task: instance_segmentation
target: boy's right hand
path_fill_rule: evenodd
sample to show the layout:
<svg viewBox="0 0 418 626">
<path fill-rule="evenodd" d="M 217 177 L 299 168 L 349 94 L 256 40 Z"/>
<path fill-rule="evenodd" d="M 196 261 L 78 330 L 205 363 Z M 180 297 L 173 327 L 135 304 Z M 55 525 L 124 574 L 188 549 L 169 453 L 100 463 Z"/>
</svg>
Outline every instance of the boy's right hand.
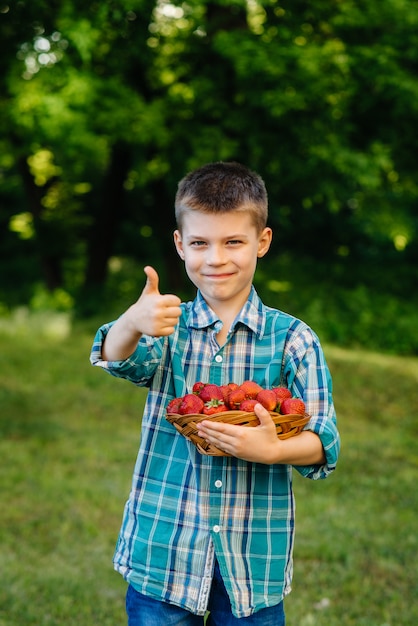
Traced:
<svg viewBox="0 0 418 626">
<path fill-rule="evenodd" d="M 136 303 L 130 307 L 128 314 L 131 322 L 138 333 L 145 334 L 156 337 L 165 336 L 172 334 L 181 314 L 181 301 L 176 295 L 170 294 L 161 294 L 159 290 L 159 276 L 155 269 L 149 266 L 145 266 L 144 271 L 147 277 L 147 281 L 140 297 Z"/>
<path fill-rule="evenodd" d="M 141 335 L 145 334 L 156 337 L 167 336 L 174 332 L 175 327 L 181 314 L 181 300 L 175 295 L 162 295 L 158 289 L 159 279 L 157 272 L 152 267 L 148 266 L 143 269 L 147 277 L 147 281 L 140 297 L 111 327 L 102 346 L 102 356 L 104 360 L 114 361 L 126 359 L 134 352 Z"/>
</svg>

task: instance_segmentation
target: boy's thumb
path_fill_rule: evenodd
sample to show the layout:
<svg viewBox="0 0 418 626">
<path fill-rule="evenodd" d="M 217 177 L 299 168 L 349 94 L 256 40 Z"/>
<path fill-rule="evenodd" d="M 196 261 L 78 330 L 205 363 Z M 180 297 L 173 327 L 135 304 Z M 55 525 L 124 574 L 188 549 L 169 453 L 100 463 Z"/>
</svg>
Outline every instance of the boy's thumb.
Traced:
<svg viewBox="0 0 418 626">
<path fill-rule="evenodd" d="M 154 293 L 159 293 L 159 278 L 158 274 L 155 269 L 150 266 L 145 266 L 144 271 L 147 277 L 147 280 L 144 288 L 143 293 L 150 294 Z"/>
<path fill-rule="evenodd" d="M 257 404 L 254 408 L 254 411 L 258 418 L 260 423 L 260 426 L 270 426 L 272 422 L 272 419 L 269 413 L 261 404 Z"/>
</svg>

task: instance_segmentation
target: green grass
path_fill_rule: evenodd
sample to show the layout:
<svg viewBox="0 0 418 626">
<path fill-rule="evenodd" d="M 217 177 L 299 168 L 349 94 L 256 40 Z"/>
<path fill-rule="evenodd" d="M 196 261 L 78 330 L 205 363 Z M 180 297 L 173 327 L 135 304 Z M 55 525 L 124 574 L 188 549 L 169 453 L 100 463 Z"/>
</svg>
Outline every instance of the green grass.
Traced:
<svg viewBox="0 0 418 626">
<path fill-rule="evenodd" d="M 0 587 L 0 626 L 28 625 L 75 626 L 113 626 L 125 624 L 124 600 L 125 582 L 113 570 L 111 561 L 137 450 L 143 391 L 91 367 L 88 360 L 92 334 L 78 328 L 67 335 L 68 324 L 59 333 L 55 325 L 41 324 L 31 338 L 29 321 L 10 333 L 5 326 L 0 331 L 0 478 L 1 500 L 0 531 L 0 565 L 3 583 Z M 342 452 L 337 472 L 326 481 L 312 482 L 295 475 L 297 506 L 297 528 L 293 593 L 285 600 L 288 626 L 413 626 L 418 623 L 416 595 L 418 539 L 416 518 L 418 509 L 418 449 L 417 402 L 418 360 L 343 350 L 329 346 L 325 349 L 334 377 L 336 403 L 342 440 Z"/>
</svg>

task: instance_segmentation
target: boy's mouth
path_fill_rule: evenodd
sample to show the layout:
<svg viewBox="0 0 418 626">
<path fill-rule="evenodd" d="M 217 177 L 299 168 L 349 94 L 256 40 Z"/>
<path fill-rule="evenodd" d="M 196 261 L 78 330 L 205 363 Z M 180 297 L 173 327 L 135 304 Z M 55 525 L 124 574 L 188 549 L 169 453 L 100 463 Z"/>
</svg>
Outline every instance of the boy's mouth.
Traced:
<svg viewBox="0 0 418 626">
<path fill-rule="evenodd" d="M 211 279 L 215 280 L 224 279 L 231 277 L 234 274 L 232 273 L 223 273 L 221 274 L 205 274 L 205 277 Z"/>
</svg>

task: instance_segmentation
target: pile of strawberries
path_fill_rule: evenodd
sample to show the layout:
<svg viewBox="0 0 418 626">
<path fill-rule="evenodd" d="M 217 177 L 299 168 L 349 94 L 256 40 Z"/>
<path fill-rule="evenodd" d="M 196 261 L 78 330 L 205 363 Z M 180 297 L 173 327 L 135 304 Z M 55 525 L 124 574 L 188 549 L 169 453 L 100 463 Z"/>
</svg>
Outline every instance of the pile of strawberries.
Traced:
<svg viewBox="0 0 418 626">
<path fill-rule="evenodd" d="M 284 414 L 305 414 L 305 404 L 300 398 L 292 397 L 291 393 L 286 387 L 278 387 L 271 389 L 265 389 L 253 381 L 246 381 L 241 384 L 230 383 L 220 386 L 210 383 L 196 382 L 193 387 L 192 393 L 174 399 L 169 402 L 166 411 L 168 415 L 177 414 L 183 415 L 192 414 L 199 414 L 212 415 L 230 410 L 239 410 L 253 413 L 254 407 L 258 402 L 269 411 Z"/>
</svg>

